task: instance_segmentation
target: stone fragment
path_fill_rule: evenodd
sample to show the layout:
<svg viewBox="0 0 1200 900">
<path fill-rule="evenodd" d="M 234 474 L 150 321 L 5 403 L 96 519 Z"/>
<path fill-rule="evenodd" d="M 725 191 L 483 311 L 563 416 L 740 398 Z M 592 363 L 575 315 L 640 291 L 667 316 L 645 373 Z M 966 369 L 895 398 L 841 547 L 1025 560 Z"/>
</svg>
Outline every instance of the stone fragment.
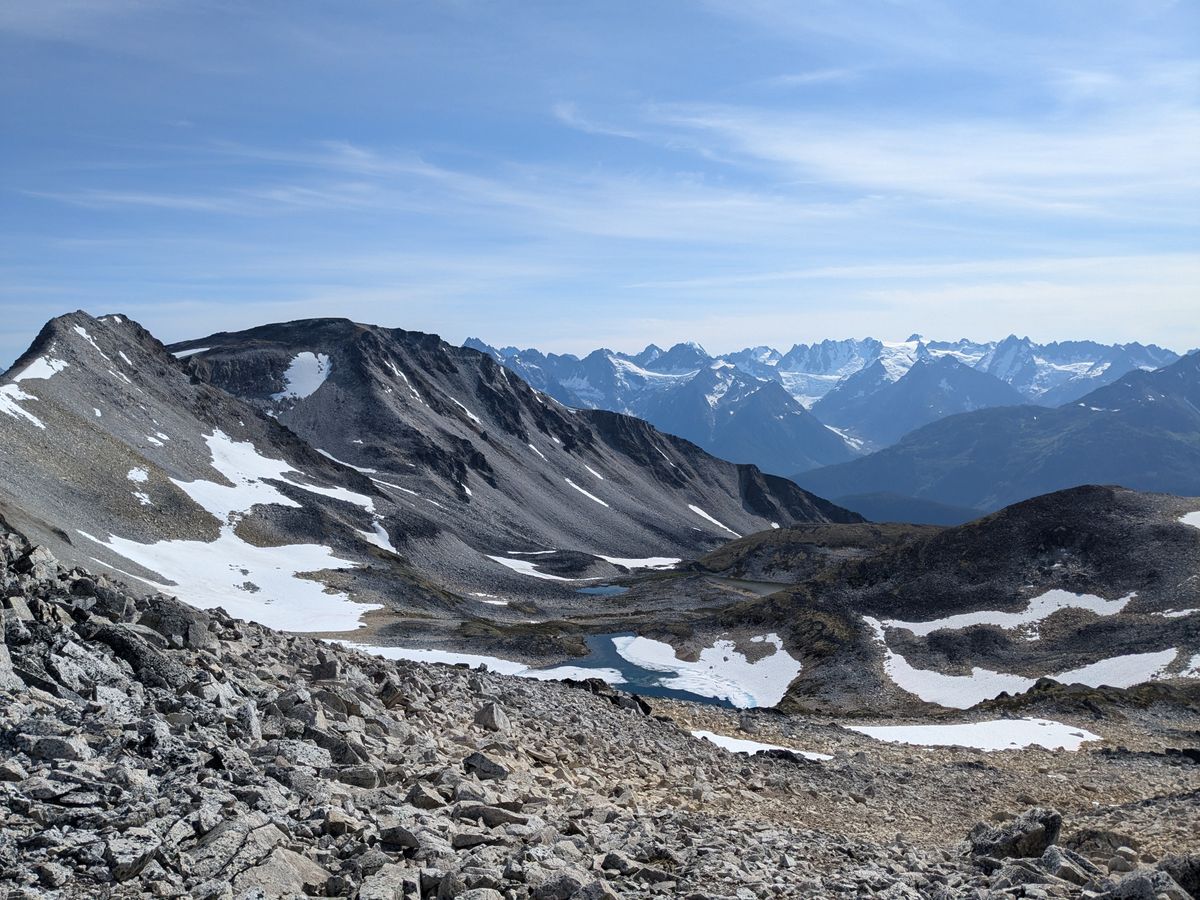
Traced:
<svg viewBox="0 0 1200 900">
<path fill-rule="evenodd" d="M 481 780 L 503 780 L 509 777 L 510 770 L 481 752 L 474 752 L 464 759 L 463 766 L 465 771 L 476 776 Z"/>
<path fill-rule="evenodd" d="M 109 866 L 113 879 L 118 882 L 125 881 L 141 873 L 154 857 L 160 846 L 160 841 L 154 833 L 144 828 L 131 828 L 119 835 L 108 839 L 105 846 L 105 859 Z"/>
<path fill-rule="evenodd" d="M 497 703 L 493 701 L 485 704 L 479 709 L 474 718 L 474 723 L 488 730 L 496 732 L 508 732 L 510 728 L 510 721 L 504 709 Z"/>
<path fill-rule="evenodd" d="M 1056 842 L 1062 825 L 1062 816 L 1053 809 L 1034 807 L 1007 823 L 997 826 L 980 823 L 973 828 L 968 838 L 973 855 L 1000 858 L 1025 858 L 1041 856 L 1048 846 Z"/>
</svg>

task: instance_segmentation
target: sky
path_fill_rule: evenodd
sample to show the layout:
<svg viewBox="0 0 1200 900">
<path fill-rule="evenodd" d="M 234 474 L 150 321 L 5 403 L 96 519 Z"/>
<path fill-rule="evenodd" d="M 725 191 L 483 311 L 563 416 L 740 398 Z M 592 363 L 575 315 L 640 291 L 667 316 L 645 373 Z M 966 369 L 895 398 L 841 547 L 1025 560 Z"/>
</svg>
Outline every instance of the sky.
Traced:
<svg viewBox="0 0 1200 900">
<path fill-rule="evenodd" d="M 712 352 L 844 337 L 1065 338 L 1153 342 L 1182 351 L 1200 344 L 1200 0 L 572 0 L 394 0 L 8 0 L 0 9 L 0 367 L 13 361 L 48 317 L 76 309 L 129 314 L 167 342 L 273 321 L 325 315 L 563 353 L 698 340 Z"/>
</svg>

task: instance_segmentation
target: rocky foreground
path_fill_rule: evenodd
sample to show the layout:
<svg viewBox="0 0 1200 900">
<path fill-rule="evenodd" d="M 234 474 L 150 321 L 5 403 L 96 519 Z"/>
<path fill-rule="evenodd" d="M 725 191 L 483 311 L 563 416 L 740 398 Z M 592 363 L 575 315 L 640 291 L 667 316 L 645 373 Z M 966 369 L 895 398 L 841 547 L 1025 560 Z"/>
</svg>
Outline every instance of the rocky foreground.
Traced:
<svg viewBox="0 0 1200 900">
<path fill-rule="evenodd" d="M 1065 817 L 1028 794 L 1038 783 L 1010 761 L 995 765 L 980 754 L 886 747 L 825 727 L 759 713 L 762 726 L 825 741 L 834 759 L 814 763 L 790 753 L 741 757 L 694 738 L 676 722 L 597 684 L 545 684 L 459 668 L 390 662 L 192 608 L 165 597 L 137 598 L 106 578 L 60 567 L 49 554 L 10 534 L 1 537 L 4 642 L 0 651 L 0 897 L 181 897 L 522 898 L 690 897 L 695 898 L 822 897 L 955 898 L 1043 897 L 1186 898 L 1200 890 L 1200 769 L 1188 755 L 1113 750 L 1102 772 L 1062 760 L 1071 755 L 1029 751 L 1047 779 L 1057 779 Z M 732 731 L 738 721 L 715 709 L 669 704 L 674 720 Z M 1035 807 L 982 824 L 990 790 Z"/>
</svg>

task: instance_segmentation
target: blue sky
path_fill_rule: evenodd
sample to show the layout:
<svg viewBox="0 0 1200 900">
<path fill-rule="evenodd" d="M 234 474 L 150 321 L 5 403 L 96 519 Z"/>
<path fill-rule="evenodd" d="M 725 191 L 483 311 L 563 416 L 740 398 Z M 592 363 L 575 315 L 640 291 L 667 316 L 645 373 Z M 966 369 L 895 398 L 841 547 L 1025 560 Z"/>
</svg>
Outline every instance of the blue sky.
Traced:
<svg viewBox="0 0 1200 900">
<path fill-rule="evenodd" d="M 1153 341 L 1182 350 L 1200 344 L 1200 2 L 1095 0 L 739 0 L 628 2 L 356 2 L 160 0 L 15 0 L 0 6 L 0 365 L 12 361 L 48 316 L 75 309 L 131 314 L 166 341 L 281 319 L 327 315 L 564 352 L 696 339 L 713 351 L 845 336 L 1030 337 Z"/>
</svg>

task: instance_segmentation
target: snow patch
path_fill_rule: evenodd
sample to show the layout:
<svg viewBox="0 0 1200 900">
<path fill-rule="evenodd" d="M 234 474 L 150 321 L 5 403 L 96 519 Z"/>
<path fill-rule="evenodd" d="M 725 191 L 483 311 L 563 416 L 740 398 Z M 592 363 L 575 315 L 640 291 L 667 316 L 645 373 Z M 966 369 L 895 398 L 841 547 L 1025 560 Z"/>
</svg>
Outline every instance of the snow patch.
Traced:
<svg viewBox="0 0 1200 900">
<path fill-rule="evenodd" d="M 38 400 L 34 396 L 23 391 L 15 384 L 0 385 L 0 411 L 13 418 L 23 418 L 38 428 L 44 430 L 46 426 L 39 418 L 19 405 L 19 401 L 32 400 Z"/>
<path fill-rule="evenodd" d="M 225 525 L 216 541 L 176 540 L 145 544 L 114 536 L 105 541 L 84 532 L 78 533 L 127 559 L 168 579 L 165 583 L 133 575 L 155 589 L 202 609 L 220 606 L 235 617 L 256 621 L 269 627 L 290 631 L 344 631 L 360 627 L 359 617 L 367 611 L 380 608 L 378 604 L 353 603 L 345 593 L 328 593 L 324 584 L 298 576 L 323 570 L 353 568 L 355 564 L 337 557 L 327 546 L 306 544 L 259 547 L 241 540 L 234 532 L 234 525 Z"/>
<path fill-rule="evenodd" d="M 594 554 L 598 558 L 619 566 L 630 569 L 650 569 L 654 570 L 671 568 L 680 562 L 679 558 L 656 557 L 640 558 L 621 558 L 605 556 L 600 554 Z"/>
<path fill-rule="evenodd" d="M 372 521 L 372 526 L 370 531 L 357 531 L 367 542 L 399 556 L 399 554 L 392 542 L 388 533 L 379 520 Z"/>
<path fill-rule="evenodd" d="M 111 361 L 110 357 L 101 350 L 85 328 L 77 325 L 72 329 L 95 349 L 105 360 Z"/>
<path fill-rule="evenodd" d="M 185 358 L 195 354 L 207 352 L 212 348 L 206 347 L 200 347 L 179 351 L 174 353 L 173 356 L 178 359 Z"/>
<path fill-rule="evenodd" d="M 131 468 L 127 475 L 128 480 L 135 482 L 142 483 L 146 482 L 148 479 L 148 474 L 146 470 L 139 467 Z"/>
<path fill-rule="evenodd" d="M 564 479 L 569 486 L 598 504 L 607 508 L 609 508 L 609 504 L 581 487 L 574 482 L 569 478 Z"/>
<path fill-rule="evenodd" d="M 481 426 L 483 424 L 479 417 L 472 412 L 462 403 L 451 396 L 451 401 L 460 407 L 468 417 L 472 421 Z"/>
<path fill-rule="evenodd" d="M 1088 594 L 1075 594 L 1061 589 L 1053 589 L 1029 600 L 1024 611 L 1013 613 L 986 610 L 960 614 L 922 622 L 913 622 L 897 620 L 883 620 L 883 627 L 908 630 L 917 636 L 924 636 L 941 629 L 960 630 L 979 625 L 994 625 L 1006 630 L 1029 627 L 1027 638 L 1035 641 L 1039 636 L 1036 626 L 1060 610 L 1074 608 L 1087 610 L 1103 617 L 1121 612 L 1136 595 L 1132 593 L 1122 598 L 1111 600 Z"/>
<path fill-rule="evenodd" d="M 284 375 L 284 390 L 271 395 L 271 399 L 277 401 L 288 399 L 303 399 L 309 397 L 319 389 L 329 376 L 331 370 L 330 357 L 325 354 L 316 354 L 306 351 L 298 354 L 292 359 Z"/>
<path fill-rule="evenodd" d="M 585 464 L 584 468 L 597 479 L 602 481 L 605 480 L 603 475 L 598 472 L 589 466 Z"/>
<path fill-rule="evenodd" d="M 491 671 L 501 674 L 546 681 L 551 680 L 599 678 L 611 684 L 621 684 L 626 681 L 618 670 L 606 668 L 592 669 L 566 665 L 543 669 L 537 669 L 522 663 L 495 657 L 430 649 L 415 649 L 386 646 L 373 646 L 347 641 L 331 641 L 355 650 L 393 660 L 405 660 L 431 664 L 460 665 L 464 664 L 473 668 L 484 665 Z"/>
<path fill-rule="evenodd" d="M 1051 750 L 1077 751 L 1084 742 L 1102 740 L 1100 736 L 1080 728 L 1049 720 L 1033 718 L 980 721 L 972 723 L 924 725 L 870 726 L 845 725 L 848 729 L 885 742 L 910 744 L 921 746 L 955 746 L 972 748 L 988 752 L 1020 749 L 1036 746 Z"/>
<path fill-rule="evenodd" d="M 544 461 L 548 461 L 547 457 L 532 443 L 529 443 L 528 446 L 532 451 Z"/>
<path fill-rule="evenodd" d="M 948 675 L 936 671 L 915 668 L 902 656 L 887 646 L 883 623 L 864 615 L 863 620 L 873 631 L 877 639 L 883 646 L 885 672 L 896 686 L 928 702 L 951 708 L 966 709 L 1003 692 L 1014 694 L 1027 690 L 1036 683 L 1034 678 L 973 667 L 970 675 Z M 1123 688 L 1158 678 L 1177 656 L 1177 648 L 1111 658 L 1068 671 L 1051 673 L 1046 676 L 1064 684 L 1080 683 L 1093 687 L 1104 685 Z"/>
<path fill-rule="evenodd" d="M 768 707 L 778 704 L 801 669 L 801 664 L 783 649 L 783 642 L 774 632 L 751 640 L 756 643 L 766 642 L 774 645 L 775 652 L 754 662 L 735 649 L 734 641 L 719 638 L 713 646 L 702 650 L 696 662 L 680 659 L 671 644 L 644 637 L 628 635 L 611 638 L 617 653 L 626 660 L 645 669 L 673 674 L 658 681 L 664 687 L 727 701 L 737 708 Z"/>
<path fill-rule="evenodd" d="M 728 532 L 737 538 L 743 537 L 717 520 L 701 508 L 693 504 L 689 504 L 689 509 L 693 512 L 714 525 Z"/>
<path fill-rule="evenodd" d="M 369 468 L 361 467 L 346 462 L 337 458 L 330 453 L 320 448 L 315 448 L 316 452 L 337 463 L 364 474 L 376 474 L 377 470 Z"/>
<path fill-rule="evenodd" d="M 570 582 L 595 579 L 572 579 L 541 572 L 529 560 L 521 559 L 511 559 L 503 556 L 487 555 L 488 558 L 505 566 L 511 570 L 521 574 L 545 580 L 565 582 Z"/>
<path fill-rule="evenodd" d="M 689 733 L 696 738 L 708 741 L 733 753 L 755 754 L 763 751 L 782 750 L 794 753 L 806 759 L 814 761 L 825 761 L 833 759 L 832 755 L 798 750 L 780 745 L 768 744 L 755 741 L 730 737 L 705 730 L 694 730 Z"/>
<path fill-rule="evenodd" d="M 13 384 L 28 380 L 49 379 L 70 366 L 68 363 L 53 357 L 47 356 L 36 359 L 12 378 Z"/>
</svg>

